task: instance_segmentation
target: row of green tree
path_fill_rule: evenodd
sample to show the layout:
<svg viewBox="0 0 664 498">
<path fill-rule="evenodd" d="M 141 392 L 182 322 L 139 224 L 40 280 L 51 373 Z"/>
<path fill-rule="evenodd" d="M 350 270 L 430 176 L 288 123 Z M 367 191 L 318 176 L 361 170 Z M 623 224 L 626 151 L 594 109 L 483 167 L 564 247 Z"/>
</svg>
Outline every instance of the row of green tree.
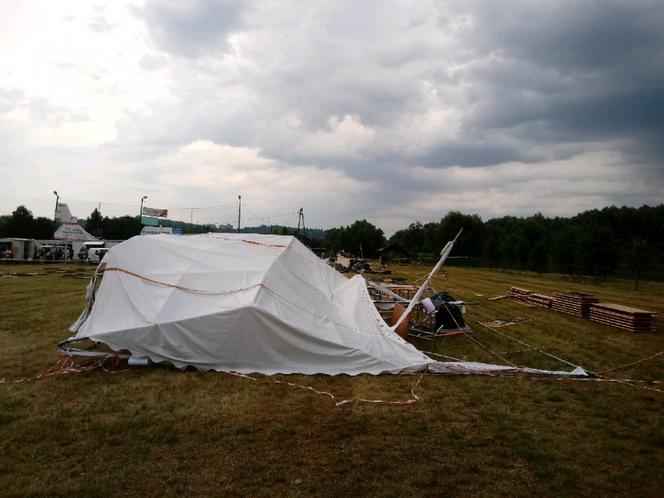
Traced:
<svg viewBox="0 0 664 498">
<path fill-rule="evenodd" d="M 11 215 L 4 215 L 0 216 L 0 238 L 4 237 L 42 239 L 48 240 L 52 239 L 56 227 L 55 223 L 52 219 L 44 217 L 34 217 L 31 211 L 24 206 L 20 205 L 14 210 Z"/>
<path fill-rule="evenodd" d="M 462 226 L 464 231 L 454 250 L 455 254 L 469 257 L 465 264 L 479 266 L 604 277 L 611 274 L 632 275 L 638 279 L 648 270 L 655 279 L 664 277 L 659 274 L 664 266 L 664 204 L 655 207 L 643 206 L 638 208 L 622 207 L 610 207 L 586 211 L 570 218 L 547 218 L 540 214 L 524 218 L 509 216 L 491 219 L 485 222 L 477 215 L 468 215 L 457 212 L 450 212 L 438 222 L 428 223 L 415 222 L 391 236 L 390 242 L 406 248 L 417 256 L 432 256 L 438 253 L 445 241 L 450 240 Z"/>
<path fill-rule="evenodd" d="M 653 207 L 610 207 L 586 211 L 570 218 L 547 218 L 540 214 L 528 217 L 505 216 L 484 221 L 477 215 L 450 212 L 439 221 L 426 223 L 415 221 L 386 240 L 383 231 L 365 220 L 359 220 L 350 225 L 328 230 L 324 243 L 329 252 L 346 251 L 356 256 L 377 257 L 381 248 L 389 245 L 393 250 L 420 260 L 433 260 L 447 241 L 452 239 L 462 227 L 463 232 L 454 249 L 454 255 L 468 257 L 450 263 L 476 266 L 604 277 L 610 275 L 632 276 L 637 280 L 645 274 L 651 278 L 664 279 L 664 204 Z"/>
<path fill-rule="evenodd" d="M 32 212 L 27 207 L 20 205 L 9 215 L 0 215 L 0 237 L 28 238 L 49 240 L 53 238 L 57 225 L 53 219 L 42 217 L 34 217 Z M 103 216 L 96 208 L 86 220 L 79 220 L 80 225 L 93 235 L 99 238 L 111 240 L 124 240 L 139 234 L 143 226 L 137 216 L 129 216 L 113 217 Z M 183 233 L 205 233 L 219 231 L 219 227 L 212 225 L 203 225 L 167 220 L 163 220 L 162 225 L 167 226 L 180 227 Z"/>
<path fill-rule="evenodd" d="M 52 239 L 57 226 L 51 218 L 39 217 L 35 218 L 29 209 L 22 205 L 14 210 L 11 215 L 0 215 L 0 237 L 28 238 L 48 240 Z M 124 240 L 139 234 L 143 226 L 137 216 L 126 216 L 114 217 L 102 216 L 101 212 L 96 207 L 85 220 L 79 220 L 79 224 L 87 231 L 100 239 L 117 240 Z M 250 233 L 267 233 L 287 235 L 297 235 L 308 245 L 321 245 L 314 241 L 324 238 L 325 231 L 317 228 L 306 230 L 306 235 L 294 228 L 277 225 L 263 225 L 255 227 L 243 227 L 241 232 Z M 190 234 L 216 232 L 233 232 L 237 229 L 230 225 L 197 224 L 165 219 L 160 221 L 161 226 L 177 227 L 185 234 Z"/>
<path fill-rule="evenodd" d="M 124 240 L 134 236 L 140 234 L 143 226 L 138 216 L 128 216 L 112 217 L 104 216 L 95 208 L 90 215 L 82 224 L 86 231 L 99 238 L 111 240 Z M 218 231 L 218 226 L 189 223 L 165 219 L 160 221 L 160 225 L 168 227 L 177 227 L 181 229 L 182 233 L 187 234 L 205 233 Z"/>
<path fill-rule="evenodd" d="M 455 248 L 454 254 L 469 257 L 462 263 L 478 266 L 585 275 L 600 277 L 612 274 L 625 275 L 630 274 L 639 279 L 645 272 L 650 278 L 664 279 L 664 205 L 635 207 L 610 207 L 586 211 L 570 218 L 547 218 L 540 214 L 528 217 L 507 216 L 483 221 L 479 216 L 450 212 L 439 221 L 426 223 L 415 221 L 386 240 L 383 231 L 366 220 L 359 220 L 350 225 L 330 229 L 323 233 L 319 228 L 305 235 L 293 228 L 280 226 L 248 227 L 242 230 L 296 235 L 312 247 L 324 246 L 328 254 L 340 251 L 370 258 L 377 257 L 380 249 L 389 244 L 418 259 L 434 258 L 446 242 L 454 237 L 461 227 L 464 231 Z M 24 206 L 20 206 L 10 215 L 0 216 L 0 237 L 20 237 L 40 239 L 51 239 L 56 226 L 52 220 L 42 217 L 36 217 Z M 87 231 L 100 238 L 122 240 L 140 233 L 142 226 L 138 217 L 126 216 L 112 218 L 103 216 L 96 208 L 82 224 Z M 233 230 L 230 226 L 201 225 L 164 220 L 164 226 L 179 226 L 184 233 L 201 233 Z"/>
</svg>

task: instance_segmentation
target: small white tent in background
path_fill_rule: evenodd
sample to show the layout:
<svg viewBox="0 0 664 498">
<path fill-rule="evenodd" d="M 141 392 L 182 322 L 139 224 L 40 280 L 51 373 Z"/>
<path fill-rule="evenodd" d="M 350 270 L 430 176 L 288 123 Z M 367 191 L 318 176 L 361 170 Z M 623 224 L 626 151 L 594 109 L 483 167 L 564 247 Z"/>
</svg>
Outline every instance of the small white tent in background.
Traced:
<svg viewBox="0 0 664 498">
<path fill-rule="evenodd" d="M 78 241 L 91 241 L 97 239 L 78 224 L 77 218 L 72 215 L 67 203 L 58 203 L 55 216 L 56 222 L 60 222 L 61 224 L 56 230 L 53 236 L 55 240 Z"/>
<path fill-rule="evenodd" d="M 88 289 L 88 306 L 71 329 L 76 335 L 58 345 L 65 354 L 88 356 L 109 354 L 70 349 L 70 344 L 86 339 L 106 344 L 116 352 L 127 351 L 135 357 L 146 357 L 155 362 L 166 362 L 181 368 L 191 366 L 204 370 L 273 374 L 371 374 L 428 371 L 439 373 L 467 373 L 513 371 L 513 367 L 462 362 L 436 362 L 397 335 L 383 320 L 372 302 L 364 279 L 358 275 L 348 279 L 327 265 L 294 237 L 252 234 L 210 234 L 184 236 L 163 235 L 137 236 L 111 248 L 102 261 L 103 281 L 95 296 L 95 276 Z"/>
<path fill-rule="evenodd" d="M 79 241 L 92 241 L 97 239 L 85 230 L 77 223 L 62 223 L 54 233 L 54 240 Z"/>
</svg>

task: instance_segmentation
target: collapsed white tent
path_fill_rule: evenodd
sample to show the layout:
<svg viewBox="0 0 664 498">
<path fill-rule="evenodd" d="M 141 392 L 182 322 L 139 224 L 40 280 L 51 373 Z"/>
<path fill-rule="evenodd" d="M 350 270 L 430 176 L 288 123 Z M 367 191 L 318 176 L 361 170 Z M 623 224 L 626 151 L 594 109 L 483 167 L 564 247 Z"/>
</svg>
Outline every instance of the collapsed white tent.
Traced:
<svg viewBox="0 0 664 498">
<path fill-rule="evenodd" d="M 103 280 L 97 293 L 89 292 L 90 305 L 71 329 L 76 335 L 60 344 L 64 352 L 70 343 L 85 339 L 103 343 L 115 351 L 128 350 L 134 357 L 146 357 L 155 362 L 168 362 L 180 368 L 192 366 L 202 370 L 234 371 L 242 373 L 285 374 L 359 374 L 402 373 L 428 370 L 439 373 L 505 372 L 514 368 L 475 363 L 436 362 L 397 335 L 381 318 L 368 293 L 365 280 L 359 275 L 348 279 L 324 263 L 294 237 L 251 234 L 207 234 L 188 236 L 158 235 L 148 237 L 135 237 L 111 248 L 102 260 Z"/>
</svg>

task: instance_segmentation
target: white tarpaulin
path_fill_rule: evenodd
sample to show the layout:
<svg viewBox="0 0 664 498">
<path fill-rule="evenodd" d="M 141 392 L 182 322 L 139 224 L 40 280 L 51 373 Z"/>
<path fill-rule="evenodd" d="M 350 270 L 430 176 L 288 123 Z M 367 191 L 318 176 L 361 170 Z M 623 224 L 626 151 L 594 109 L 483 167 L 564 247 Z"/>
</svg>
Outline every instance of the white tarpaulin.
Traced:
<svg viewBox="0 0 664 498">
<path fill-rule="evenodd" d="M 361 276 L 347 279 L 324 263 L 294 237 L 250 234 L 207 234 L 190 236 L 159 235 L 133 238 L 110 249 L 102 261 L 106 265 L 103 279 L 89 316 L 76 332 L 76 338 L 87 338 L 105 343 L 116 351 L 126 349 L 136 356 L 146 356 L 155 362 L 166 361 L 180 367 L 191 365 L 201 369 L 264 373 L 347 374 L 418 371 L 433 361 L 390 330 L 376 310 Z"/>
<path fill-rule="evenodd" d="M 136 357 L 147 357 L 156 362 L 168 362 L 178 367 L 192 366 L 204 370 L 235 371 L 243 373 L 368 374 L 414 372 L 428 370 L 443 373 L 484 373 L 488 371 L 514 371 L 512 367 L 470 363 L 437 363 L 397 335 L 381 318 L 368 293 L 365 280 L 359 275 L 348 279 L 324 263 L 294 237 L 251 234 L 206 234 L 189 236 L 158 235 L 147 237 L 134 237 L 110 249 L 103 259 L 104 275 L 89 315 L 85 312 L 72 328 L 75 340 L 88 338 L 106 344 L 116 351 L 127 350 Z"/>
</svg>

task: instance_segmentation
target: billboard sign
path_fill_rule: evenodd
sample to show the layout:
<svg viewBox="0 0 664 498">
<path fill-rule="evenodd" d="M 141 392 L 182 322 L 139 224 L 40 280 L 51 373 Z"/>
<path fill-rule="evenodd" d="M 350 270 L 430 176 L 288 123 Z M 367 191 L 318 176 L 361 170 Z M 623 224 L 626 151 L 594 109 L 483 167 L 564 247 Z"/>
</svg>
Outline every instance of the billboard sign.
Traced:
<svg viewBox="0 0 664 498">
<path fill-rule="evenodd" d="M 147 216 L 143 216 L 142 215 L 141 220 L 142 225 L 151 226 L 159 226 L 159 219 L 154 217 Z"/>
<path fill-rule="evenodd" d="M 144 206 L 142 209 L 142 214 L 146 216 L 148 216 L 160 218 L 166 218 L 168 214 L 168 210 L 166 209 L 162 209 L 152 208 Z"/>
</svg>

